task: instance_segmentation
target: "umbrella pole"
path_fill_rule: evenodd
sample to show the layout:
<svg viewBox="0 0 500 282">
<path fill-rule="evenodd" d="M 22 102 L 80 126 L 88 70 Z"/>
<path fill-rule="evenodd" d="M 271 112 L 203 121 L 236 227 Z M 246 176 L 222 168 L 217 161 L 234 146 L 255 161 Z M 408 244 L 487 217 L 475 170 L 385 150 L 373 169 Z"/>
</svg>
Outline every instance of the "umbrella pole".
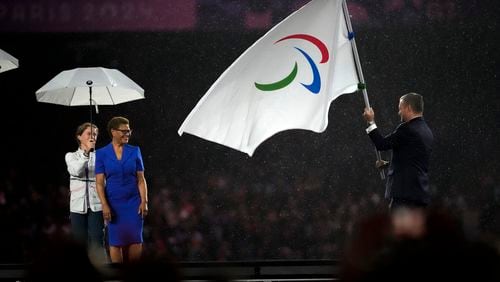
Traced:
<svg viewBox="0 0 500 282">
<path fill-rule="evenodd" d="M 93 113 L 92 108 L 92 88 L 90 85 L 89 89 L 90 97 L 89 103 L 90 115 L 90 123 L 93 124 L 92 121 L 92 111 Z M 91 129 L 91 133 L 92 135 L 92 131 Z"/>
<path fill-rule="evenodd" d="M 86 83 L 89 87 L 89 101 L 90 117 L 90 121 L 91 127 L 90 125 L 91 131 L 91 138 L 93 138 L 93 129 L 92 112 L 92 86 L 93 82 L 90 80 L 89 79 Z"/>
</svg>

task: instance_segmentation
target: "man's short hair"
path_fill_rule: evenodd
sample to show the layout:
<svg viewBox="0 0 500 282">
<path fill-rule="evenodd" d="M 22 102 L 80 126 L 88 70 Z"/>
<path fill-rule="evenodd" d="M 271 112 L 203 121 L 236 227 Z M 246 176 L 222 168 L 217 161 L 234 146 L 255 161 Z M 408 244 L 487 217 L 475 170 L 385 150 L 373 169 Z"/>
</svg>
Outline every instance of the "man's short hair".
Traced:
<svg viewBox="0 0 500 282">
<path fill-rule="evenodd" d="M 408 93 L 402 96 L 401 99 L 405 104 L 410 106 L 414 113 L 423 113 L 424 107 L 424 103 L 423 96 L 419 94 L 415 93 L 411 92 L 413 93 Z"/>
</svg>

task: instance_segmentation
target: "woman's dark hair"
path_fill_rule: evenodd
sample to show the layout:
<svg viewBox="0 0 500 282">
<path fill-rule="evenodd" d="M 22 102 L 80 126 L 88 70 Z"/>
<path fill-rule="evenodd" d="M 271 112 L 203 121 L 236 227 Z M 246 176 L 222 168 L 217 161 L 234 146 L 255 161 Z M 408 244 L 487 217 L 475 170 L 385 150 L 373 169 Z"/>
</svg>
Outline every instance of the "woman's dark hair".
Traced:
<svg viewBox="0 0 500 282">
<path fill-rule="evenodd" d="M 129 124 L 129 120 L 127 118 L 119 116 L 115 117 L 113 117 L 108 123 L 107 127 L 108 133 L 112 139 L 112 135 L 111 130 L 114 129 L 119 129 L 120 125 L 124 124 L 128 125 Z"/>
</svg>

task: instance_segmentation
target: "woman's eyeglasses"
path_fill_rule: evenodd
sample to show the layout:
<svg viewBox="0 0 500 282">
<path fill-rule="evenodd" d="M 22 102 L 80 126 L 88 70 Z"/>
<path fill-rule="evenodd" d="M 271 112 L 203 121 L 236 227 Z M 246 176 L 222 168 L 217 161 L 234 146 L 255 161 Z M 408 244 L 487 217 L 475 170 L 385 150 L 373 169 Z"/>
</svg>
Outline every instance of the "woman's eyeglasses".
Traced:
<svg viewBox="0 0 500 282">
<path fill-rule="evenodd" d="M 132 129 L 114 129 L 112 130 L 120 131 L 121 133 L 125 135 L 130 134 L 128 135 L 132 134 Z"/>
</svg>

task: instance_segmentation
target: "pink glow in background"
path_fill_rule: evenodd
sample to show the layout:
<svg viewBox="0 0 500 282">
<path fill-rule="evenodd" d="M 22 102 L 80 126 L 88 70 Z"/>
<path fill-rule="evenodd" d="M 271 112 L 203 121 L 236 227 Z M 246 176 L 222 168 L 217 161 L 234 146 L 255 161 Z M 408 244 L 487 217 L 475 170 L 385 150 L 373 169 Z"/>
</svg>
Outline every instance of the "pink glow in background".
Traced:
<svg viewBox="0 0 500 282">
<path fill-rule="evenodd" d="M 0 4 L 0 31 L 29 32 L 64 32 L 75 31 L 79 32 L 108 31 L 131 31 L 182 30 L 195 28 L 196 20 L 196 0 L 190 0 L 123 0 L 96 0 L 80 1 L 50 0 L 46 1 L 20 0 L 2 0 Z"/>
</svg>

